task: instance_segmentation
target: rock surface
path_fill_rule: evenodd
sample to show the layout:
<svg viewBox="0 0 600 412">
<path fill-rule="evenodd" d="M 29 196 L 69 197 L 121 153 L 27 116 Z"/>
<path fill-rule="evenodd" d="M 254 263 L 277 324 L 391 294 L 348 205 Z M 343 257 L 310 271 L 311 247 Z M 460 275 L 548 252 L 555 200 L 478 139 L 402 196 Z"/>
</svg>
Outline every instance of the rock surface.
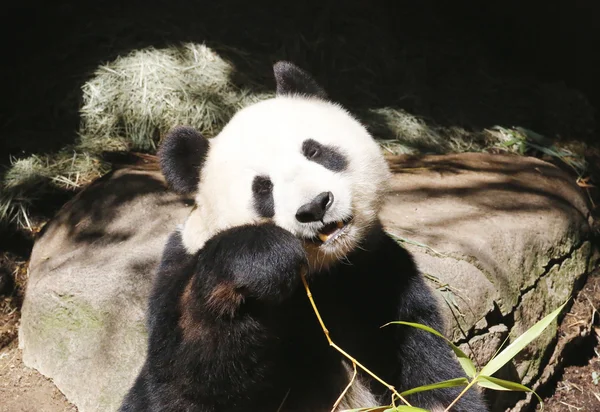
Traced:
<svg viewBox="0 0 600 412">
<path fill-rule="evenodd" d="M 598 263 L 590 239 L 590 215 L 586 199 L 570 177 L 556 167 L 534 158 L 469 153 L 456 155 L 389 158 L 394 174 L 390 196 L 382 215 L 388 231 L 399 238 L 412 253 L 422 271 L 442 296 L 449 326 L 446 333 L 483 367 L 504 341 L 507 332 L 514 339 L 569 298 L 581 280 Z M 516 361 L 501 371 L 502 377 L 531 385 L 540 374 L 552 350 L 557 328 L 556 322 L 517 356 Z"/>
<path fill-rule="evenodd" d="M 585 199 L 571 178 L 552 165 L 532 158 L 478 154 L 389 158 L 394 174 L 391 190 L 382 217 L 385 228 L 413 253 L 419 266 L 437 291 L 449 321 L 448 334 L 478 361 L 484 364 L 508 335 L 514 337 L 565 301 L 597 260 L 590 242 L 589 214 Z M 81 411 L 114 411 L 139 370 L 145 353 L 144 309 L 154 270 L 167 236 L 184 219 L 190 208 L 189 202 L 167 191 L 157 170 L 122 169 L 98 181 L 67 204 L 47 226 L 32 252 L 29 282 L 23 307 L 20 340 L 24 362 L 49 377 Z M 528 348 L 507 372 L 528 383 L 534 381 L 543 367 L 544 357 L 551 353 L 556 329 L 555 325 Z"/>
<path fill-rule="evenodd" d="M 123 169 L 97 182 L 69 202 L 47 226 L 33 248 L 30 264 L 30 276 L 23 305 L 19 337 L 24 363 L 51 378 L 57 386 L 80 411 L 112 411 L 117 409 L 121 399 L 135 377 L 145 354 L 145 307 L 153 273 L 168 235 L 185 217 L 188 207 L 182 199 L 166 190 L 160 173 Z"/>
</svg>

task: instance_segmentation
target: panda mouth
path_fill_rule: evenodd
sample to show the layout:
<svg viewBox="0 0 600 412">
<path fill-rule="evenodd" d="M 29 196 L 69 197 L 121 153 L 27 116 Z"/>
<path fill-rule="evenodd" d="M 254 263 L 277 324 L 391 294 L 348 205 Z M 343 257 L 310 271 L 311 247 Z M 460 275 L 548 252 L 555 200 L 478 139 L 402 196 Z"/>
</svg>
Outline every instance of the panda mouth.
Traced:
<svg viewBox="0 0 600 412">
<path fill-rule="evenodd" d="M 316 243 L 325 244 L 329 244 L 333 242 L 346 232 L 352 218 L 349 218 L 344 220 L 339 221 L 329 222 L 319 229 L 315 238 Z"/>
</svg>

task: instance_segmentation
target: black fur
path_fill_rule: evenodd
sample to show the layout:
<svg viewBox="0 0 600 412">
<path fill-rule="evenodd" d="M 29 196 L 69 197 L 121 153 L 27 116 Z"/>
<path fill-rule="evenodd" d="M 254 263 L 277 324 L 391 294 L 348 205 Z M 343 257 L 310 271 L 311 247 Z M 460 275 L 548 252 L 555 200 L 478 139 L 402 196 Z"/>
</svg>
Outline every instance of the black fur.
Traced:
<svg viewBox="0 0 600 412">
<path fill-rule="evenodd" d="M 278 379 L 277 373 L 284 358 L 280 331 L 284 318 L 275 308 L 290 296 L 299 286 L 298 274 L 307 263 L 301 242 L 291 234 L 271 224 L 260 226 L 248 226 L 231 229 L 212 238 L 198 254 L 190 255 L 185 253 L 179 231 L 172 234 L 166 246 L 150 298 L 148 310 L 149 342 L 147 360 L 133 387 L 125 399 L 120 411 L 190 411 L 262 410 L 245 408 L 266 397 Z M 233 302 L 214 302 L 215 292 L 224 287 L 243 296 L 243 304 L 237 305 L 234 313 L 225 313 L 219 310 L 219 304 L 228 305 Z M 181 328 L 184 317 L 190 329 Z M 181 305 L 183 298 L 189 300 L 185 305 Z M 191 292 L 185 297 L 186 288 Z M 223 297 L 232 297 L 228 292 Z"/>
<path fill-rule="evenodd" d="M 300 274 L 306 264 L 302 245 L 293 235 L 271 224 L 245 226 L 225 231 L 211 239 L 199 253 L 193 256 L 184 252 L 179 233 L 173 234 L 168 242 L 149 302 L 149 341 L 147 361 L 122 406 L 121 412 L 156 411 L 220 412 L 225 411 L 276 411 L 285 397 L 282 412 L 327 412 L 347 383 L 348 376 L 341 366 L 342 355 L 329 347 L 301 285 Z M 357 251 L 348 256 L 348 264 L 340 264 L 329 272 L 311 275 L 311 288 L 317 304 L 335 342 L 400 391 L 421 385 L 463 376 L 462 371 L 444 340 L 422 331 L 398 325 L 379 327 L 395 319 L 423 323 L 440 330 L 442 325 L 434 299 L 417 270 L 409 254 L 383 232 L 379 224 L 368 235 Z M 439 402 L 447 407 L 460 391 L 453 388 L 424 392 L 407 397 L 413 405 L 428 408 Z M 453 410 L 459 412 L 488 411 L 477 392 L 469 391 Z M 363 375 L 380 398 L 381 404 L 389 403 L 390 397 L 385 387 Z M 214 295 L 233 298 L 227 302 L 214 302 Z M 220 311 L 219 303 L 230 307 L 231 311 Z M 234 298 L 237 292 L 243 299 Z"/>
<path fill-rule="evenodd" d="M 199 173 L 209 148 L 209 141 L 193 128 L 189 127 L 180 126 L 174 128 L 166 135 L 161 144 L 158 155 L 162 172 L 169 186 L 175 191 L 181 194 L 191 194 L 196 191 L 199 179 Z"/>
<path fill-rule="evenodd" d="M 276 91 L 277 95 L 302 95 L 308 97 L 315 97 L 321 99 L 327 99 L 327 94 L 319 84 L 313 79 L 311 75 L 306 72 L 292 63 L 285 61 L 278 61 L 273 67 L 276 83 Z"/>
<path fill-rule="evenodd" d="M 302 153 L 307 159 L 315 162 L 334 172 L 343 172 L 347 167 L 347 161 L 344 155 L 335 147 L 327 145 L 324 145 L 312 139 L 308 139 L 303 142 L 302 149 Z"/>
<path fill-rule="evenodd" d="M 273 185 L 271 179 L 266 176 L 256 176 L 253 181 L 252 188 L 254 199 L 254 205 L 255 209 L 260 216 L 267 218 L 272 218 L 275 213 L 275 209 L 273 193 Z"/>
</svg>

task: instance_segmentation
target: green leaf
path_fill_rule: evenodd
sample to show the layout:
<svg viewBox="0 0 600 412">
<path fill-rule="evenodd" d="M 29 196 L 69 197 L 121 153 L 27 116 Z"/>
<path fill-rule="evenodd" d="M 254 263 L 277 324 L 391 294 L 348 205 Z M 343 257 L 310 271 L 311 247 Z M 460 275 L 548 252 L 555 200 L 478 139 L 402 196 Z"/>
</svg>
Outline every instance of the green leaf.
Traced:
<svg viewBox="0 0 600 412">
<path fill-rule="evenodd" d="M 399 395 L 406 396 L 419 392 L 431 390 L 436 389 L 453 387 L 460 386 L 464 386 L 468 385 L 469 381 L 465 378 L 456 378 L 432 384 L 420 386 L 403 392 Z"/>
<path fill-rule="evenodd" d="M 477 384 L 482 387 L 494 390 L 503 391 L 517 391 L 532 392 L 538 399 L 540 403 L 541 408 L 543 411 L 543 402 L 539 395 L 533 390 L 521 384 L 492 377 L 479 375 L 476 379 Z"/>
<path fill-rule="evenodd" d="M 514 138 L 500 144 L 500 145 L 505 147 L 509 147 L 517 143 L 520 143 L 522 139 Z"/>
<path fill-rule="evenodd" d="M 566 301 L 564 304 L 538 322 L 514 341 L 499 354 L 495 357 L 480 371 L 480 375 L 489 377 L 512 359 L 526 346 L 533 340 L 538 337 L 549 324 L 555 319 L 567 303 Z"/>
<path fill-rule="evenodd" d="M 444 339 L 450 346 L 458 358 L 460 364 L 468 377 L 472 377 L 476 374 L 476 369 L 473 363 L 469 357 L 460 349 L 456 346 L 448 339 L 439 332 L 435 330 L 428 326 L 417 323 L 408 322 L 400 321 L 394 321 L 386 324 L 381 327 L 384 327 L 391 324 L 398 324 L 405 325 L 421 329 L 440 337 Z"/>
</svg>

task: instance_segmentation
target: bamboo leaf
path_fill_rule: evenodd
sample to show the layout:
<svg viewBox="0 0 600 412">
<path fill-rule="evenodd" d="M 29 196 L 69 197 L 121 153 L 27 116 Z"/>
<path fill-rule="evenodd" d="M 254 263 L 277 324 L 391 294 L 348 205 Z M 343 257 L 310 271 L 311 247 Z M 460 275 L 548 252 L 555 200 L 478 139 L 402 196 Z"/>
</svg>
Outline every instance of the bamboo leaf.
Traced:
<svg viewBox="0 0 600 412">
<path fill-rule="evenodd" d="M 468 385 L 469 381 L 465 378 L 456 378 L 432 384 L 420 386 L 409 390 L 407 390 L 401 393 L 402 396 L 407 396 L 416 393 L 436 389 L 453 387 L 460 386 L 464 386 Z"/>
<path fill-rule="evenodd" d="M 476 379 L 477 384 L 482 387 L 489 389 L 501 391 L 515 391 L 532 392 L 538 399 L 540 403 L 541 408 L 543 411 L 543 402 L 539 395 L 533 390 L 521 384 L 492 377 L 479 375 Z"/>
<path fill-rule="evenodd" d="M 514 138 L 502 143 L 499 145 L 506 147 L 508 147 L 521 142 L 521 139 L 515 138 Z"/>
<path fill-rule="evenodd" d="M 386 324 L 381 327 L 384 327 L 391 324 L 399 324 L 413 327 L 424 330 L 435 335 L 444 339 L 450 346 L 458 358 L 460 364 L 468 377 L 472 377 L 476 374 L 476 369 L 473 363 L 469 357 L 459 348 L 452 343 L 452 342 L 439 332 L 428 326 L 417 323 L 408 322 L 400 321 L 394 321 Z"/>
<path fill-rule="evenodd" d="M 526 346 L 533 340 L 538 337 L 551 322 L 555 319 L 567 303 L 566 301 L 564 304 L 538 322 L 528 330 L 520 336 L 487 364 L 480 372 L 480 374 L 489 377 L 512 359 Z"/>
</svg>

